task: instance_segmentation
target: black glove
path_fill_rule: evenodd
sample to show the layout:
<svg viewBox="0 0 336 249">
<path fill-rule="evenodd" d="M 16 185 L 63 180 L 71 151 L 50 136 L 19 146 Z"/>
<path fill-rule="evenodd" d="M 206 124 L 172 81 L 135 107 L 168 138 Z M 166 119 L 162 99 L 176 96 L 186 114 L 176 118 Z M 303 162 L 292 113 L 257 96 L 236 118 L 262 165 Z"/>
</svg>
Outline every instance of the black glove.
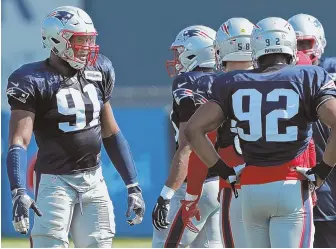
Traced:
<svg viewBox="0 0 336 249">
<path fill-rule="evenodd" d="M 35 213 L 39 216 L 43 216 L 41 212 L 37 206 L 34 200 L 29 197 L 26 192 L 26 189 L 22 188 L 18 188 L 20 189 L 14 189 L 12 192 L 12 201 L 13 207 L 12 212 L 13 216 L 12 221 L 15 231 L 19 232 L 22 234 L 27 234 L 29 230 L 29 209 L 32 208 Z"/>
<path fill-rule="evenodd" d="M 223 160 L 219 159 L 213 167 L 212 167 L 219 176 L 225 180 L 226 180 L 230 177 L 228 176 L 236 176 L 235 170 L 232 168 L 226 165 Z"/>
<path fill-rule="evenodd" d="M 317 175 L 320 179 L 324 181 L 328 176 L 333 168 L 334 167 L 332 167 L 328 165 L 323 161 L 321 161 L 314 167 L 307 171 L 306 174 L 309 175 L 313 174 Z"/>
<path fill-rule="evenodd" d="M 157 202 L 152 212 L 152 222 L 155 229 L 159 231 L 162 229 L 167 229 L 169 224 L 170 224 L 167 219 L 168 213 L 170 206 L 170 200 L 164 200 L 162 196 L 160 196 L 157 200 Z"/>
<path fill-rule="evenodd" d="M 143 219 L 145 211 L 145 203 L 142 194 L 141 188 L 138 186 L 134 186 L 136 187 L 132 187 L 128 188 L 128 208 L 126 213 L 126 217 L 128 218 L 132 217 L 131 216 L 133 210 L 135 214 L 135 218 L 126 220 L 130 226 L 132 226 L 141 223 Z"/>
<path fill-rule="evenodd" d="M 334 168 L 332 167 L 331 167 L 322 161 L 321 161 L 314 167 L 309 169 L 307 168 L 298 167 L 294 167 L 294 170 L 304 175 L 308 180 L 312 182 L 315 186 L 320 187 L 328 176 L 331 171 Z M 318 178 L 322 180 L 322 184 L 321 181 L 318 185 L 317 180 Z"/>
<path fill-rule="evenodd" d="M 221 178 L 225 180 L 229 183 L 234 194 L 235 198 L 238 198 L 238 193 L 235 187 L 236 182 L 237 178 L 236 177 L 236 173 L 234 169 L 226 165 L 223 160 L 219 159 L 213 167 L 212 167 L 215 171 Z M 230 176 L 234 176 L 230 178 L 229 178 Z"/>
</svg>

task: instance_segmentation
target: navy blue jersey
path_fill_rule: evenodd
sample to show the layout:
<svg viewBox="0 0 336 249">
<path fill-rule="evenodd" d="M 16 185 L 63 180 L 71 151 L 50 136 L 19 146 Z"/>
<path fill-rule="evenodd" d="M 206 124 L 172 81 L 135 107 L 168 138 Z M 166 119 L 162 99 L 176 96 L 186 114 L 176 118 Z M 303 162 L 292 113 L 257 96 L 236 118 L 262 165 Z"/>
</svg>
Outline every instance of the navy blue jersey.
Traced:
<svg viewBox="0 0 336 249">
<path fill-rule="evenodd" d="M 216 76 L 216 73 L 209 72 L 195 71 L 183 73 L 175 77 L 172 87 L 173 104 L 173 108 L 170 117 L 175 130 L 176 150 L 178 146 L 179 124 L 183 122 L 187 122 L 193 114 L 194 114 L 198 107 L 207 102 L 209 97 L 207 93 L 212 82 L 214 77 Z M 208 177 L 212 177 L 218 174 L 209 169 L 208 173 Z"/>
<path fill-rule="evenodd" d="M 325 182 L 321 187 L 317 189 L 317 202 L 314 208 L 314 221 L 325 221 L 336 220 L 336 172 L 334 169 L 328 177 Z M 327 141 L 330 135 L 330 129 L 324 124 L 318 121 L 313 124 L 313 138 L 315 143 L 317 162 L 321 161 L 326 147 Z M 319 66 L 323 68 L 336 80 L 336 57 L 328 57 L 321 60 Z"/>
<path fill-rule="evenodd" d="M 48 60 L 25 64 L 11 74 L 8 80 L 7 92 L 8 102 L 12 110 L 25 110 L 35 113 L 34 130 L 35 138 L 39 149 L 35 169 L 38 173 L 63 174 L 68 174 L 98 168 L 100 163 L 101 137 L 100 115 L 103 104 L 110 100 L 115 79 L 114 69 L 109 59 L 102 55 L 99 55 L 95 65 L 86 67 L 78 71 L 73 77 L 67 78 L 61 75 L 50 66 Z"/>
<path fill-rule="evenodd" d="M 200 71 L 193 71 L 191 72 L 183 73 L 179 75 L 175 78 L 172 86 L 173 106 L 171 116 L 171 120 L 175 129 L 176 137 L 176 142 L 178 142 L 178 132 L 179 124 L 183 122 L 187 122 L 190 118 L 195 112 L 198 107 L 208 101 L 208 95 L 207 95 L 209 84 L 208 82 L 217 74 L 213 73 L 208 73 Z M 198 80 L 203 76 L 207 77 L 202 80 Z"/>
<path fill-rule="evenodd" d="M 238 133 L 236 125 L 238 123 L 234 120 L 227 120 L 218 128 L 217 133 L 218 133 L 217 138 L 216 145 L 217 149 L 221 148 L 225 148 L 232 145 L 238 155 L 242 155 L 242 153 L 238 136 Z"/>
<path fill-rule="evenodd" d="M 226 118 L 237 121 L 237 128 L 244 159 L 248 165 L 266 166 L 270 165 L 280 165 L 291 160 L 302 153 L 307 148 L 311 135 L 311 123 L 317 120 L 317 108 L 328 98 L 336 97 L 335 85 L 329 74 L 319 66 L 283 66 L 279 65 L 268 69 L 266 73 L 255 70 L 235 71 L 223 74 L 217 77 L 211 87 L 210 92 L 212 99 L 220 105 Z"/>
<path fill-rule="evenodd" d="M 336 77 L 336 57 L 325 57 L 320 60 L 319 66 L 326 70 L 334 79 L 335 81 Z"/>
</svg>

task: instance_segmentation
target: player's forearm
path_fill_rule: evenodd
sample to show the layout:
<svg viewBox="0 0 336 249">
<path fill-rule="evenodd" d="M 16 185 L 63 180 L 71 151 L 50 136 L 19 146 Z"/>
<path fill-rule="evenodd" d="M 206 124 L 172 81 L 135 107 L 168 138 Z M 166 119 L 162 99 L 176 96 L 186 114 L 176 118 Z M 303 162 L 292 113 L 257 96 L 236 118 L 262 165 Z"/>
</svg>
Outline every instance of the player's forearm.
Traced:
<svg viewBox="0 0 336 249">
<path fill-rule="evenodd" d="M 126 186 L 129 187 L 137 185 L 138 182 L 137 177 L 137 172 L 131 153 L 128 143 L 120 131 L 116 134 L 114 134 L 109 137 L 103 139 L 103 143 L 106 151 L 110 159 L 115 167 L 122 178 Z"/>
<path fill-rule="evenodd" d="M 328 165 L 334 167 L 334 166 L 336 163 L 336 152 L 335 154 L 336 148 L 336 125 L 333 127 L 331 127 L 331 132 L 325 151 L 323 157 L 323 161 Z"/>
<path fill-rule="evenodd" d="M 194 128 L 191 126 L 187 126 L 185 130 L 185 135 L 188 142 L 191 147 L 196 153 L 206 166 L 210 168 L 211 167 L 215 165 L 216 163 L 220 158 L 215 149 L 213 145 L 206 135 L 206 132 L 205 132 L 200 129 Z"/>
<path fill-rule="evenodd" d="M 187 175 L 188 169 L 189 158 L 191 151 L 189 146 L 186 146 L 182 148 L 181 147 L 177 150 L 173 158 L 169 176 L 165 184 L 168 187 L 174 190 L 175 191 L 181 186 L 185 179 Z"/>
</svg>

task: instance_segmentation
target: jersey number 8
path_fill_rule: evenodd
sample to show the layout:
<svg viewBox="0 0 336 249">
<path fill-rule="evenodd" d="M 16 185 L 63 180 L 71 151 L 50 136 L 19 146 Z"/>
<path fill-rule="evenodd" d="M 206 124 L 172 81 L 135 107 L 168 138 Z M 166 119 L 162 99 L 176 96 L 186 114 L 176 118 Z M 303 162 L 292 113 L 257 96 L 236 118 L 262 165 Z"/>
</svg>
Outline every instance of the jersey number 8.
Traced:
<svg viewBox="0 0 336 249">
<path fill-rule="evenodd" d="M 271 142 L 283 142 L 296 141 L 298 134 L 298 126 L 290 126 L 286 127 L 286 134 L 279 134 L 279 119 L 287 120 L 293 117 L 298 113 L 299 107 L 299 95 L 291 89 L 275 89 L 267 94 L 265 106 L 269 102 L 278 102 L 280 96 L 286 97 L 286 109 L 276 109 L 267 114 L 265 118 L 262 115 L 262 93 L 255 89 L 240 89 L 232 95 L 234 116 L 235 115 L 239 122 L 248 121 L 249 124 L 250 134 L 245 133 L 243 129 L 237 126 L 238 133 L 240 138 L 246 141 L 256 141 L 263 137 L 262 132 L 265 129 L 265 140 Z M 249 111 L 243 111 L 243 97 L 249 97 Z M 263 129 L 263 124 L 262 120 L 265 120 L 265 128 Z"/>
</svg>

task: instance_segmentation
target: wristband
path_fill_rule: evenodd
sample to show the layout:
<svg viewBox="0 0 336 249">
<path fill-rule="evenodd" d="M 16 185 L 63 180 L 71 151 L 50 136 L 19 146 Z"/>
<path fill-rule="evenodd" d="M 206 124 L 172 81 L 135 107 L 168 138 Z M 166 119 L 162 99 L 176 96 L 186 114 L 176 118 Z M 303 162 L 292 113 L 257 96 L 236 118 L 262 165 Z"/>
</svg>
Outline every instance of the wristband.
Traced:
<svg viewBox="0 0 336 249">
<path fill-rule="evenodd" d="M 174 189 L 167 187 L 165 184 L 160 194 L 161 197 L 166 200 L 170 200 L 173 196 L 175 194 L 175 190 L 172 190 Z"/>
</svg>

